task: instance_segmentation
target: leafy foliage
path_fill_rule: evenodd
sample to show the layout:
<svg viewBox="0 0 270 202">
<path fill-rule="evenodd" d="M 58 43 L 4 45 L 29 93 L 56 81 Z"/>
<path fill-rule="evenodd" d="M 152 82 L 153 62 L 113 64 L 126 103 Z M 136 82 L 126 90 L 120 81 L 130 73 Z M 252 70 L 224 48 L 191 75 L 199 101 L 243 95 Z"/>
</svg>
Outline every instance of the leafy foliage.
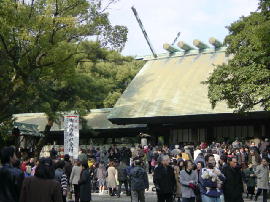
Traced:
<svg viewBox="0 0 270 202">
<path fill-rule="evenodd" d="M 93 102 L 97 108 L 112 107 L 134 77 L 143 65 L 145 61 L 136 61 L 131 57 L 127 57 L 123 56 L 116 51 L 111 51 L 107 49 L 100 47 L 100 44 L 92 42 L 83 42 L 82 45 L 83 51 L 87 54 L 78 61 L 77 71 L 79 78 L 83 78 L 88 81 L 89 88 L 85 89 L 88 89 L 88 94 L 81 93 L 89 97 L 82 100 L 87 100 L 87 106 L 91 106 Z M 101 58 L 97 61 L 96 58 Z M 79 91 L 80 87 L 77 90 Z M 81 83 L 83 80 L 81 79 Z"/>
<path fill-rule="evenodd" d="M 82 114 L 96 107 L 112 106 L 119 95 L 137 71 L 139 67 L 137 62 L 133 58 L 121 56 L 119 52 L 124 46 L 127 39 L 127 28 L 119 25 L 111 26 L 106 8 L 117 0 L 110 0 L 104 7 L 99 0 L 33 0 L 29 2 L 9 0 L 2 0 L 0 6 L 0 91 L 1 95 L 0 104 L 0 134 L 5 133 L 6 124 L 12 120 L 12 115 L 17 113 L 38 112 L 44 112 L 48 114 L 49 120 L 56 121 L 59 112 L 74 110 L 76 112 Z M 90 38 L 97 38 L 96 42 L 86 41 Z"/>
<path fill-rule="evenodd" d="M 252 13 L 247 17 L 242 17 L 237 21 L 228 26 L 229 34 L 225 39 L 225 44 L 228 45 L 227 54 L 234 57 L 226 64 L 221 65 L 216 68 L 206 83 L 210 84 L 208 94 L 213 107 L 215 107 L 216 103 L 222 101 L 227 101 L 228 107 L 236 109 L 239 112 L 243 112 L 251 110 L 256 106 L 261 106 L 264 110 L 269 111 L 270 109 L 270 48 L 270 0 L 261 0 L 257 12 Z"/>
</svg>

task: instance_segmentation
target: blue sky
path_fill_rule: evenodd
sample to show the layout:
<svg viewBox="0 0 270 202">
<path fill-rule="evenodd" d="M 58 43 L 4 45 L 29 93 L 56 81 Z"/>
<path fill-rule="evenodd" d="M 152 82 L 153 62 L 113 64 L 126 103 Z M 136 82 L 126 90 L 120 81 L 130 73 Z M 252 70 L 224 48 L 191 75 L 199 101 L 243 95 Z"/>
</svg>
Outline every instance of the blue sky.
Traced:
<svg viewBox="0 0 270 202">
<path fill-rule="evenodd" d="M 113 5 L 109 10 L 112 24 L 124 25 L 128 27 L 129 31 L 128 38 L 125 49 L 123 51 L 123 55 L 141 56 L 151 54 L 150 49 L 149 49 L 137 22 L 130 8 L 134 5 L 137 10 L 156 52 L 159 53 L 165 52 L 162 47 L 164 43 L 172 43 L 178 32 L 181 32 L 180 40 L 182 40 L 192 45 L 192 41 L 195 39 L 199 39 L 207 43 L 209 38 L 213 36 L 222 41 L 228 33 L 226 26 L 229 25 L 241 16 L 247 16 L 251 12 L 256 11 L 258 4 L 258 0 L 120 0 L 117 4 Z"/>
</svg>

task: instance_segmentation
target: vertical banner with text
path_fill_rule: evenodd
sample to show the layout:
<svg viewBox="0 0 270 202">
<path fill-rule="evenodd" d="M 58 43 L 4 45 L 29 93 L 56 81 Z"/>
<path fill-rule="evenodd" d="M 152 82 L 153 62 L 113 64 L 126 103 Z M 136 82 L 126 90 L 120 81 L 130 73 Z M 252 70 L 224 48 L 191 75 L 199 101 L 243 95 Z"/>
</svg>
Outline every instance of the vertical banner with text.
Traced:
<svg viewBox="0 0 270 202">
<path fill-rule="evenodd" d="M 77 159 L 78 158 L 79 148 L 79 116 L 77 115 L 66 115 L 68 116 L 64 116 L 64 154 L 69 154 L 73 159 Z"/>
</svg>

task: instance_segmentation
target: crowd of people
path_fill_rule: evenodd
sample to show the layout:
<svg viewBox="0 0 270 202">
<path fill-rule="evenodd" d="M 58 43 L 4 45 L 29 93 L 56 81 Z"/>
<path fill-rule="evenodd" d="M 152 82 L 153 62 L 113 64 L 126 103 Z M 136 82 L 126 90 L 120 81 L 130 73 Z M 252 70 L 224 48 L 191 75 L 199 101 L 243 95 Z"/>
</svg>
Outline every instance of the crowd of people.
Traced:
<svg viewBox="0 0 270 202">
<path fill-rule="evenodd" d="M 145 190 L 149 190 L 149 183 L 148 178 L 149 174 L 153 175 L 153 182 L 154 186 L 151 190 L 157 192 L 157 202 L 171 202 L 175 201 L 190 202 L 222 202 L 243 202 L 243 196 L 256 201 L 261 194 L 263 201 L 267 201 L 267 191 L 269 187 L 269 170 L 270 148 L 269 142 L 267 138 L 260 145 L 250 144 L 243 144 L 237 140 L 230 144 L 214 142 L 208 145 L 204 142 L 197 146 L 192 145 L 154 146 L 122 147 L 121 149 L 113 144 L 109 149 L 94 147 L 88 150 L 81 150 L 78 159 L 72 159 L 66 154 L 62 160 L 53 148 L 50 158 L 41 158 L 37 160 L 33 158 L 26 158 L 21 161 L 16 157 L 16 151 L 14 147 L 4 147 L 1 152 L 0 185 L 0 202 L 64 202 L 72 198 L 73 193 L 76 202 L 91 202 L 93 192 L 102 195 L 108 194 L 113 197 L 120 197 L 124 193 L 131 198 L 131 202 L 145 202 Z"/>
</svg>

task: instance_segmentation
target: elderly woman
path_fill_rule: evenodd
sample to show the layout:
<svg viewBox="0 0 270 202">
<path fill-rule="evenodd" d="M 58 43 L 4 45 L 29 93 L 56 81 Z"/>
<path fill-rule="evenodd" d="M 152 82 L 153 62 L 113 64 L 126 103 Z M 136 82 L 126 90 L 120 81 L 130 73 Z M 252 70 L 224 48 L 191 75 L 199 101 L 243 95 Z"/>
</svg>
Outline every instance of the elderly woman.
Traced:
<svg viewBox="0 0 270 202">
<path fill-rule="evenodd" d="M 107 180 L 107 187 L 109 188 L 109 192 L 110 196 L 115 196 L 116 192 L 116 188 L 118 184 L 117 180 L 118 178 L 118 173 L 116 167 L 115 169 L 115 164 L 114 162 L 110 162 L 109 165 L 107 172 L 108 173 Z"/>
<path fill-rule="evenodd" d="M 195 197 L 194 190 L 197 185 L 198 181 L 197 173 L 192 169 L 194 168 L 193 163 L 189 160 L 188 160 L 184 162 L 184 167 L 185 169 L 180 172 L 180 182 L 182 186 L 181 188 L 182 196 L 182 202 L 195 202 Z"/>
</svg>

